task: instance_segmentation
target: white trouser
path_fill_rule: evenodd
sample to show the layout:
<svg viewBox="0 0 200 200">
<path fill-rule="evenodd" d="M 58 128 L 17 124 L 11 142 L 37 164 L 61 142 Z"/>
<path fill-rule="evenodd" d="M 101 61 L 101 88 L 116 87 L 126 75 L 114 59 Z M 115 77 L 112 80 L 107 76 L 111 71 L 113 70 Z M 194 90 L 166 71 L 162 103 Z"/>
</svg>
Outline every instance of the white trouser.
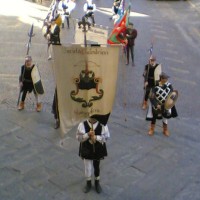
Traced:
<svg viewBox="0 0 200 200">
<path fill-rule="evenodd" d="M 168 123 L 168 119 L 163 117 L 162 122 L 163 120 L 163 123 L 167 124 Z M 169 113 L 171 114 L 171 109 L 169 109 L 168 112 Z"/>
<path fill-rule="evenodd" d="M 34 94 L 36 101 L 36 103 L 40 103 L 41 101 L 40 95 L 36 94 L 35 92 Z"/>
<path fill-rule="evenodd" d="M 168 122 L 167 118 L 162 118 L 163 123 L 168 124 Z"/>
<path fill-rule="evenodd" d="M 85 173 L 85 177 L 88 179 L 86 180 L 91 180 L 92 175 L 93 161 L 92 160 L 84 159 Z"/>
</svg>

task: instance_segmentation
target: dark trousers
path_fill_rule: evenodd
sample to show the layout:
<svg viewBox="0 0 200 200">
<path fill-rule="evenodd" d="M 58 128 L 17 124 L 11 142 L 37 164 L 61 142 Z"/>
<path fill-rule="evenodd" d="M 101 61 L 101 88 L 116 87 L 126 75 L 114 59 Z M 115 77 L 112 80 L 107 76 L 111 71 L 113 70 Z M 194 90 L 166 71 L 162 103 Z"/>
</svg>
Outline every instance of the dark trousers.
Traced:
<svg viewBox="0 0 200 200">
<path fill-rule="evenodd" d="M 151 89 L 152 88 L 147 86 L 145 92 L 144 100 L 147 101 L 148 100 Z"/>
<path fill-rule="evenodd" d="M 27 92 L 32 92 L 28 90 L 22 90 L 22 96 L 21 101 L 24 102 L 26 98 Z M 34 94 L 36 94 L 35 90 L 33 89 Z"/>
<path fill-rule="evenodd" d="M 114 13 L 117 14 L 119 9 L 119 7 L 115 6 L 114 7 Z"/>
<path fill-rule="evenodd" d="M 101 176 L 100 175 L 100 160 L 93 160 L 94 173 L 95 177 Z"/>
<path fill-rule="evenodd" d="M 65 20 L 66 18 L 68 29 L 69 27 L 69 14 L 65 14 Z"/>
<path fill-rule="evenodd" d="M 93 26 L 95 23 L 94 15 L 93 12 L 88 12 L 90 13 L 85 14 L 85 17 L 88 19 L 90 17 L 92 21 Z"/>
<path fill-rule="evenodd" d="M 127 63 L 129 63 L 129 62 L 130 52 L 131 54 L 132 63 L 134 63 L 134 46 L 130 45 L 132 46 L 128 45 L 127 44 L 126 50 L 127 50 L 126 54 L 127 52 Z"/>
</svg>

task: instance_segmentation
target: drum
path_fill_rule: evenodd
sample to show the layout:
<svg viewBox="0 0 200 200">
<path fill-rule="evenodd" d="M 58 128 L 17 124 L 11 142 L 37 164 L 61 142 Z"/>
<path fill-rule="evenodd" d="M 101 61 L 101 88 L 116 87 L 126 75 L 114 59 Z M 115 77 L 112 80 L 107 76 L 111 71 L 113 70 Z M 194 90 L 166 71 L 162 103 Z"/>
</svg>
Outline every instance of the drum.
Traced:
<svg viewBox="0 0 200 200">
<path fill-rule="evenodd" d="M 178 91 L 177 90 L 173 90 L 168 96 L 165 102 L 164 106 L 166 110 L 171 109 L 175 104 L 178 98 Z"/>
</svg>

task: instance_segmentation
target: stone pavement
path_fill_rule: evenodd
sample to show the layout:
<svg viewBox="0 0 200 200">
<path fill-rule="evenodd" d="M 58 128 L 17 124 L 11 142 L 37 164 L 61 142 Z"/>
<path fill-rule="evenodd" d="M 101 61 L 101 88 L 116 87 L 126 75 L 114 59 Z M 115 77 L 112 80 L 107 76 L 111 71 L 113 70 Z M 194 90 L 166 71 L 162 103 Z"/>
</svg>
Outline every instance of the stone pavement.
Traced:
<svg viewBox="0 0 200 200">
<path fill-rule="evenodd" d="M 162 133 L 161 124 L 157 123 L 155 135 L 152 137 L 147 136 L 148 124 L 144 119 L 144 112 L 137 108 L 126 111 L 124 107 L 116 104 L 108 124 L 111 134 L 111 139 L 107 142 L 109 156 L 101 162 L 101 183 L 104 191 L 99 195 L 93 190 L 87 194 L 82 193 L 82 188 L 85 182 L 83 168 L 83 162 L 78 156 L 78 150 L 79 144 L 75 138 L 76 127 L 72 130 L 63 138 L 60 137 L 60 130 L 54 130 L 53 125 L 53 117 L 50 112 L 51 104 L 51 97 L 53 93 L 54 84 L 46 93 L 44 109 L 41 113 L 35 112 L 31 97 L 25 110 L 20 112 L 16 110 L 16 97 L 18 93 L 18 89 L 16 85 L 18 74 L 18 68 L 23 61 L 24 47 L 23 41 L 27 39 L 21 32 L 14 44 L 15 46 L 11 48 L 7 46 L 6 37 L 10 40 L 14 37 L 10 33 L 19 33 L 15 26 L 28 30 L 30 24 L 15 23 L 15 18 L 11 19 L 1 15 L 1 29 L 4 22 L 11 30 L 7 30 L 0 41 L 1 45 L 4 45 L 4 51 L 1 50 L 0 78 L 2 94 L 1 95 L 0 118 L 0 200 L 82 200 L 86 199 L 93 200 L 103 199 L 110 200 L 200 200 L 200 183 L 199 179 L 200 175 L 200 154 L 199 119 L 184 118 L 172 119 L 169 124 L 171 135 L 168 139 Z M 32 51 L 35 59 L 39 62 L 44 84 L 49 84 L 54 79 L 44 74 L 49 66 L 44 49 L 46 49 L 46 44 L 43 38 L 39 36 L 41 30 L 35 26 L 37 40 L 37 44 L 33 44 Z M 7 64 L 7 56 L 9 51 L 11 56 Z M 41 10 L 46 8 L 39 7 Z"/>
<path fill-rule="evenodd" d="M 0 199 L 11 200 L 49 200 L 53 199 L 60 200 L 97 199 L 105 199 L 116 200 L 120 199 L 153 200 L 166 200 L 170 199 L 179 200 L 199 200 L 200 193 L 199 188 L 200 184 L 199 180 L 200 172 L 199 137 L 198 132 L 199 122 L 190 125 L 181 121 L 171 121 L 170 125 L 170 129 L 172 133 L 171 137 L 167 138 L 161 134 L 161 127 L 157 126 L 155 136 L 149 137 L 146 135 L 147 129 L 145 121 L 136 117 L 127 116 L 129 120 L 125 123 L 123 118 L 114 112 L 109 123 L 109 127 L 112 135 L 107 144 L 109 155 L 101 164 L 101 181 L 103 188 L 103 193 L 99 195 L 93 190 L 88 194 L 83 194 L 81 190 L 84 184 L 82 160 L 78 156 L 78 143 L 75 138 L 75 134 L 76 126 L 63 140 L 59 136 L 59 131 L 55 131 L 52 127 L 52 118 L 48 113 L 44 112 L 39 113 L 27 111 L 20 112 L 11 110 L 1 110 L 0 115 L 1 126 L 0 139 Z"/>
<path fill-rule="evenodd" d="M 190 0 L 188 1 L 193 8 L 197 11 L 198 11 L 199 14 L 200 12 L 200 2 L 197 0 Z"/>
</svg>

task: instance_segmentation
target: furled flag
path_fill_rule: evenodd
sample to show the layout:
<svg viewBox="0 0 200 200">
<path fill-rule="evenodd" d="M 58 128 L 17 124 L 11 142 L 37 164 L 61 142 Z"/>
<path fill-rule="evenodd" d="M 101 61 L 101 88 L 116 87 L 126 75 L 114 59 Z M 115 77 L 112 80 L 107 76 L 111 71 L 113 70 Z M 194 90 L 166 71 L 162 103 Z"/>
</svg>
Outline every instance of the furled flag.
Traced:
<svg viewBox="0 0 200 200">
<path fill-rule="evenodd" d="M 126 43 L 127 40 L 126 39 L 123 35 L 125 35 L 122 33 L 124 33 L 128 25 L 129 21 L 130 9 L 130 4 L 129 6 L 125 12 L 122 18 L 118 24 L 114 26 L 114 28 L 109 37 L 108 38 L 107 43 L 110 44 L 115 44 Z"/>
</svg>

